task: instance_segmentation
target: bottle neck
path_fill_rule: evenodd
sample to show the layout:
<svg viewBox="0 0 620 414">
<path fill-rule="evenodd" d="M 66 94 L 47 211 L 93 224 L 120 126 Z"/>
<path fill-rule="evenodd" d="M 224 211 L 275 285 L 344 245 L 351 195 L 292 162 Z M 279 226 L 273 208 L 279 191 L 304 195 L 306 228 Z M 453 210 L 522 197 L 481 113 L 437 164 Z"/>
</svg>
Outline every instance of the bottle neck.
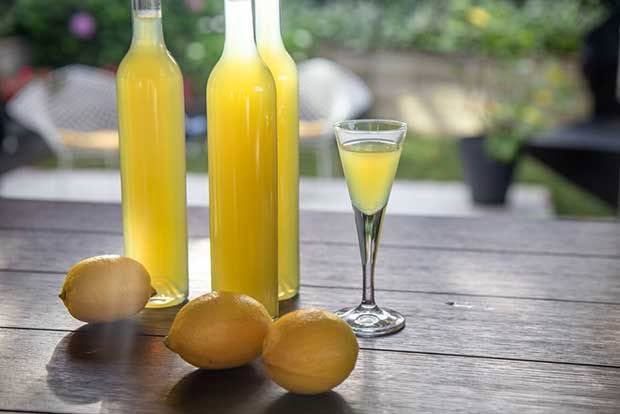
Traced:
<svg viewBox="0 0 620 414">
<path fill-rule="evenodd" d="M 162 19 L 161 0 L 132 0 L 133 16 L 133 34 L 132 45 L 164 45 L 164 40 L 162 24 Z"/>
<path fill-rule="evenodd" d="M 225 42 L 223 55 L 252 57 L 257 55 L 256 45 L 254 39 L 254 33 L 252 11 L 252 0 L 225 0 Z"/>
<path fill-rule="evenodd" d="M 256 18 L 256 37 L 259 47 L 268 46 L 284 47 L 281 37 L 280 20 L 280 0 L 261 0 L 256 2 L 255 6 Z"/>
</svg>

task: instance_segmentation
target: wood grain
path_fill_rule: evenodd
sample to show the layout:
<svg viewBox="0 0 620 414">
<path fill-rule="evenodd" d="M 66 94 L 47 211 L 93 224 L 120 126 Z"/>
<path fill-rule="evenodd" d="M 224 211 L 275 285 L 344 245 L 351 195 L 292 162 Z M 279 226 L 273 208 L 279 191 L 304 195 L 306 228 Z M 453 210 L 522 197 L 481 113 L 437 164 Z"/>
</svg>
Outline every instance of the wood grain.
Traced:
<svg viewBox="0 0 620 414">
<path fill-rule="evenodd" d="M 486 252 L 458 252 L 443 250 L 414 250 L 380 245 L 376 273 L 376 285 L 379 290 L 393 290 L 444 293 L 464 295 L 506 296 L 558 300 L 591 301 L 620 303 L 620 260 L 613 258 L 578 257 Z M 302 284 L 361 288 L 361 270 L 358 246 L 334 246 L 318 244 L 301 244 Z"/>
<path fill-rule="evenodd" d="M 402 247 L 526 252 L 536 254 L 545 253 L 620 257 L 620 224 L 608 221 L 601 222 L 560 220 L 550 221 L 494 217 L 475 218 L 421 217 L 391 215 L 388 208 L 382 237 L 384 245 L 393 244 Z M 0 203 L 0 227 L 11 228 L 50 229 L 80 231 L 121 232 L 121 222 L 120 205 L 113 204 L 11 200 L 3 199 Z M 352 214 L 340 213 L 324 213 L 301 211 L 301 239 L 305 241 L 335 243 L 357 244 Z M 208 208 L 189 208 L 188 228 L 190 236 L 197 237 L 208 236 Z"/>
<path fill-rule="evenodd" d="M 290 395 L 267 379 L 260 363 L 216 373 L 193 369 L 161 344 L 178 308 L 144 311 L 131 320 L 109 325 L 84 325 L 70 317 L 57 296 L 67 267 L 85 256 L 122 251 L 119 205 L 0 200 L 0 373 L 0 412 L 116 413 L 320 413 L 469 412 L 618 412 L 620 401 L 620 225 L 608 222 L 540 221 L 425 218 L 388 215 L 378 269 L 377 303 L 397 309 L 407 316 L 407 328 L 394 336 L 359 340 L 362 349 L 356 370 L 336 391 L 315 398 Z M 312 306 L 332 310 L 359 302 L 359 262 L 351 214 L 302 213 L 302 289 L 299 299 L 283 303 L 283 311 Z M 189 209 L 191 297 L 210 290 L 207 209 Z"/>
<path fill-rule="evenodd" d="M 615 369 L 577 366 L 558 366 L 538 363 L 388 352 L 362 351 L 352 376 L 332 392 L 314 397 L 305 397 L 288 394 L 267 378 L 259 361 L 242 368 L 217 372 L 196 370 L 164 347 L 161 338 L 135 336 L 130 330 L 120 333 L 112 325 L 87 334 L 14 330 L 0 330 L 0 344 L 4 352 L 3 367 L 12 374 L 0 376 L 0 409 L 82 413 L 225 413 L 348 413 L 545 411 L 554 412 L 617 412 L 620 389 L 620 371 Z"/>
<path fill-rule="evenodd" d="M 414 250 L 385 246 L 380 248 L 377 270 L 377 288 L 381 289 L 458 294 L 499 296 L 620 303 L 620 259 L 610 258 L 534 255 L 511 253 L 477 252 L 457 252 L 442 250 Z M 113 234 L 61 233 L 14 230 L 0 230 L 0 269 L 33 270 L 48 272 L 64 272 L 76 261 L 89 256 L 122 252 L 122 236 Z M 308 285 L 346 287 L 358 289 L 361 285 L 359 249 L 351 244 L 336 246 L 303 242 L 301 249 L 301 267 L 302 283 Z M 209 278 L 210 272 L 208 238 L 192 238 L 189 243 L 189 267 L 192 278 Z"/>
<path fill-rule="evenodd" d="M 364 339 L 359 342 L 366 348 L 480 356 L 485 357 L 613 366 L 620 366 L 620 305 L 613 305 L 504 298 L 466 297 L 455 295 L 427 294 L 400 292 L 377 292 L 378 304 L 397 309 L 407 317 L 407 327 L 399 334 L 377 339 Z M 0 291 L 5 292 L 5 299 L 0 302 L 0 326 L 44 329 L 75 330 L 83 324 L 70 316 L 57 296 L 64 276 L 59 274 L 36 274 L 0 272 Z M 358 289 L 318 288 L 303 286 L 298 300 L 289 303 L 283 308 L 284 312 L 292 309 L 314 307 L 333 311 L 343 306 L 357 304 L 360 293 Z M 135 329 L 141 334 L 165 336 L 178 308 L 159 310 L 145 310 L 135 319 Z M 193 279 L 191 289 L 192 298 L 208 291 L 209 280 Z"/>
</svg>

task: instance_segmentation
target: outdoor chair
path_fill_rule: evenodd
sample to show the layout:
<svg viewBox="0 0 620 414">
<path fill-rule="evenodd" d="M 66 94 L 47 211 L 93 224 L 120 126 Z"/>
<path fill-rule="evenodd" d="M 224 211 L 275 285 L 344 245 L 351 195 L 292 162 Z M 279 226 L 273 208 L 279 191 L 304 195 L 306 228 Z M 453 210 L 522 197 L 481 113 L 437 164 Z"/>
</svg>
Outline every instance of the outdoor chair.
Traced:
<svg viewBox="0 0 620 414">
<path fill-rule="evenodd" d="M 332 150 L 334 144 L 333 137 L 333 126 L 337 121 L 359 117 L 367 112 L 372 106 L 374 99 L 372 93 L 361 78 L 351 71 L 329 60 L 321 58 L 316 58 L 305 61 L 298 65 L 300 92 L 300 137 L 302 142 L 312 142 L 318 146 L 318 171 L 319 175 L 328 177 L 333 175 Z"/>
<path fill-rule="evenodd" d="M 71 168 L 76 157 L 101 158 L 106 166 L 116 165 L 118 149 L 118 141 L 115 84 L 114 74 L 108 71 L 80 65 L 72 65 L 53 71 L 48 77 L 35 79 L 26 85 L 7 105 L 7 113 L 14 119 L 43 138 L 58 158 L 59 168 Z"/>
</svg>

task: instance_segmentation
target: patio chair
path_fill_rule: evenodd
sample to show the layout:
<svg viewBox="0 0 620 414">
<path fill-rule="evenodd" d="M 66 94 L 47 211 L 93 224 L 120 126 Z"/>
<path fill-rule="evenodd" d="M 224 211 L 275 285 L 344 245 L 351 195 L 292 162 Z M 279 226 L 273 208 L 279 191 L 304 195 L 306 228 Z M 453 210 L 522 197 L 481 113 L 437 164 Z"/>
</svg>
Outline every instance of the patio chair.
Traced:
<svg viewBox="0 0 620 414">
<path fill-rule="evenodd" d="M 40 134 L 56 155 L 60 168 L 71 168 L 76 157 L 102 157 L 106 166 L 116 165 L 118 144 L 115 80 L 114 74 L 107 71 L 80 65 L 71 65 L 52 72 L 48 78 L 38 78 L 26 85 L 7 105 L 7 114 L 28 128 Z"/>
<path fill-rule="evenodd" d="M 558 128 L 528 143 L 526 149 L 529 154 L 556 172 L 618 210 L 619 205 L 620 171 L 620 119 L 611 119 L 605 120 L 595 119 Z"/>
<path fill-rule="evenodd" d="M 359 117 L 367 112 L 372 106 L 374 99 L 372 93 L 361 78 L 351 71 L 329 60 L 321 58 L 314 58 L 301 63 L 298 67 L 300 90 L 300 137 L 303 141 L 317 143 L 319 155 L 319 166 L 318 171 L 320 176 L 333 176 L 333 169 L 331 151 L 333 144 L 333 124 L 337 121 Z"/>
</svg>

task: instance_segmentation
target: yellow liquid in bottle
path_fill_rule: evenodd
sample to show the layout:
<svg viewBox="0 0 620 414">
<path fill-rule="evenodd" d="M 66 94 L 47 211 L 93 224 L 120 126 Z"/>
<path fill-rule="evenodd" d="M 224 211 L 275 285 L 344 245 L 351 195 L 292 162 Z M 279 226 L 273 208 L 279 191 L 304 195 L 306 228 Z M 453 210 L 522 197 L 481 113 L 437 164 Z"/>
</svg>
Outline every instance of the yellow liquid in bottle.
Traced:
<svg viewBox="0 0 620 414">
<path fill-rule="evenodd" d="M 366 140 L 362 141 L 355 141 L 339 145 L 339 151 L 352 204 L 365 214 L 369 215 L 377 212 L 387 204 L 388 199 L 399 161 L 402 147 L 397 144 L 391 142 L 375 140 Z"/>
<path fill-rule="evenodd" d="M 278 141 L 277 145 L 278 167 L 278 251 L 279 299 L 283 300 L 295 296 L 299 290 L 299 136 L 298 91 L 297 70 L 294 62 L 283 47 L 272 47 L 268 44 L 259 42 L 258 45 L 261 57 L 272 73 L 276 85 L 277 99 L 277 123 Z"/>
<path fill-rule="evenodd" d="M 140 35 L 135 41 L 120 65 L 117 75 L 122 191 L 122 202 L 125 254 L 143 264 L 150 274 L 152 285 L 158 293 L 152 298 L 147 307 L 164 307 L 179 304 L 187 298 L 188 289 L 186 204 L 184 114 L 182 75 L 177 65 L 167 51 L 160 36 L 161 24 L 158 18 L 135 18 L 134 23 Z"/>
<path fill-rule="evenodd" d="M 257 54 L 253 56 L 231 56 L 225 54 L 210 74 L 207 89 L 209 190 L 212 290 L 240 292 L 253 297 L 262 303 L 273 317 L 278 316 L 277 192 L 276 112 L 275 89 L 273 78 Z"/>
</svg>

